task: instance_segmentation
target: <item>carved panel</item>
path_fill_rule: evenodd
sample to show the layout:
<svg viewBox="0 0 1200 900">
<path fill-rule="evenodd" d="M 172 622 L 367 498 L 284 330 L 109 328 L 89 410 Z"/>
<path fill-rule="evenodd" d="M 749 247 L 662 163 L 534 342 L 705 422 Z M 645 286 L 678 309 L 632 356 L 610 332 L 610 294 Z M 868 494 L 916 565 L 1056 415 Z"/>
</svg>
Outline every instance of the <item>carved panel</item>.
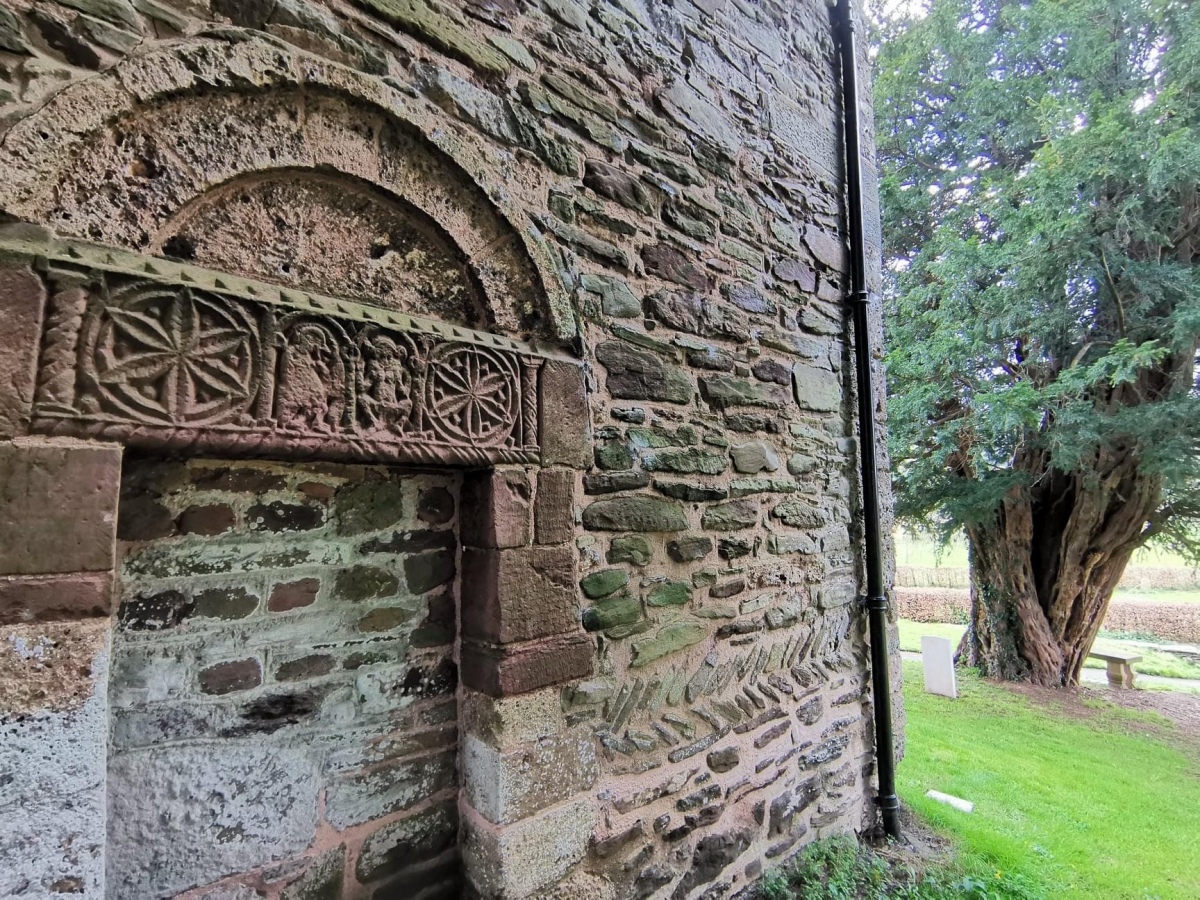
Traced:
<svg viewBox="0 0 1200 900">
<path fill-rule="evenodd" d="M 57 434 L 103 437 L 137 445 L 257 454 L 319 456 L 385 461 L 467 463 L 538 462 L 538 373 L 544 359 L 529 348 L 505 338 L 309 294 L 301 294 L 192 267 L 70 243 L 40 257 L 52 295 L 43 336 L 33 430 Z"/>
</svg>

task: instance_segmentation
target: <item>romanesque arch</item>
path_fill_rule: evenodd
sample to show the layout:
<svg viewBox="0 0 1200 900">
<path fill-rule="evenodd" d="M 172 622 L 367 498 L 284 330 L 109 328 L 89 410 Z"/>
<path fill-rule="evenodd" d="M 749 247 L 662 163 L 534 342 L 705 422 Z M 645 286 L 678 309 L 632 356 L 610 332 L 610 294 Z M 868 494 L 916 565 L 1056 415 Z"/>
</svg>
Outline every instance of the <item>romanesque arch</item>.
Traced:
<svg viewBox="0 0 1200 900">
<path fill-rule="evenodd" d="M 0 207 L 13 217 L 49 228 L 57 235 L 147 254 L 172 257 L 292 287 L 308 288 L 365 303 L 508 334 L 566 342 L 576 331 L 565 292 L 535 225 L 510 195 L 521 183 L 494 185 L 470 147 L 460 143 L 440 110 L 366 77 L 253 39 L 239 43 L 198 39 L 121 63 L 110 72 L 71 86 L 7 133 L 0 154 L 7 176 L 0 188 Z M 259 257 L 246 253 L 249 245 L 268 251 Z"/>
</svg>

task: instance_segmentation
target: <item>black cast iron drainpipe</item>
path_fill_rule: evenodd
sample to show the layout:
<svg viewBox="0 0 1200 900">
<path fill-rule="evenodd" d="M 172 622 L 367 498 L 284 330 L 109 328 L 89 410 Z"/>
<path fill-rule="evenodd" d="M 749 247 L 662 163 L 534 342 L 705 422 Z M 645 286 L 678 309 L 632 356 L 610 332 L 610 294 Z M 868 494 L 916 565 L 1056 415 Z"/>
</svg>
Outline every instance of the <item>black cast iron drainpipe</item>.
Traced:
<svg viewBox="0 0 1200 900">
<path fill-rule="evenodd" d="M 851 284 L 848 299 L 852 312 L 858 399 L 859 451 L 861 469 L 862 503 L 867 588 L 865 601 L 868 617 L 875 726 L 878 785 L 877 802 L 886 836 L 896 838 L 900 837 L 899 802 L 895 787 L 895 763 L 887 632 L 888 601 L 885 593 L 877 473 L 876 436 L 869 322 L 870 297 L 866 286 L 866 259 L 863 212 L 858 80 L 853 0 L 837 0 L 835 15 L 836 38 L 841 59 L 843 87 L 843 114 Z"/>
</svg>

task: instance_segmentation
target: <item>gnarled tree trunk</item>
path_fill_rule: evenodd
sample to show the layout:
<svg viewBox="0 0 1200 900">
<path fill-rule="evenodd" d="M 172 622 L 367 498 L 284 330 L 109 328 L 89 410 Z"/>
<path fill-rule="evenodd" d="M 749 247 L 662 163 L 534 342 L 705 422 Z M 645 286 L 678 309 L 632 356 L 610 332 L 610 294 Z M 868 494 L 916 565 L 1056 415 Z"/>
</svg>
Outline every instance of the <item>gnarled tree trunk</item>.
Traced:
<svg viewBox="0 0 1200 900">
<path fill-rule="evenodd" d="M 959 658 L 990 676 L 1048 686 L 1072 686 L 1078 684 L 1080 670 L 1104 618 L 1113 592 L 1132 554 L 1144 540 L 1145 525 L 1161 501 L 1161 480 L 1138 471 L 1136 456 L 1128 451 L 1104 451 L 1094 470 L 1084 476 L 1055 471 L 1044 457 L 1026 459 L 1026 472 L 1039 473 L 1030 486 L 1012 489 L 990 519 L 967 527 L 971 569 L 971 620 L 959 649 Z"/>
</svg>

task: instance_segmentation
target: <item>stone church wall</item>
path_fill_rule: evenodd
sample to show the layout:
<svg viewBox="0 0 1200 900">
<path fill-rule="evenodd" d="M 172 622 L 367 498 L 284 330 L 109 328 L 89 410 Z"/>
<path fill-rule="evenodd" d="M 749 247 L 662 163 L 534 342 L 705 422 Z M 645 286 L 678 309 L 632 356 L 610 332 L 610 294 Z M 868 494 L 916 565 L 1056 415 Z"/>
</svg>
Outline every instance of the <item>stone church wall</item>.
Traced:
<svg viewBox="0 0 1200 900">
<path fill-rule="evenodd" d="M 873 736 L 858 544 L 852 338 L 847 319 L 839 75 L 828 8 L 819 0 L 272 0 L 9 0 L 0 13 L 0 321 L 10 338 L 0 357 L 0 765 L 14 776 L 0 792 L 0 891 L 27 897 L 375 898 L 455 896 L 458 876 L 403 883 L 414 872 L 460 871 L 471 897 L 728 898 L 817 836 L 873 827 Z M 338 814 L 338 785 L 414 758 L 439 760 L 458 749 L 411 808 L 444 813 L 453 842 L 407 836 L 380 780 L 364 780 L 362 815 Z M 262 804 L 183 801 L 199 783 L 220 784 L 222 752 L 256 779 L 294 757 L 281 784 L 308 772 L 302 803 L 262 786 Z M 196 849 L 188 864 L 157 869 L 146 821 L 153 811 L 178 820 Z M 356 486 L 399 497 L 397 520 L 349 534 Z M 384 832 L 418 865 L 404 874 L 389 865 L 363 876 L 371 835 Z M 194 391 L 146 386 L 156 352 L 188 360 Z M 355 600 L 343 590 L 364 566 L 392 573 L 396 591 Z M 878 214 L 868 214 L 868 260 L 879 267 Z M 306 562 L 261 562 L 267 545 Z"/>
</svg>

